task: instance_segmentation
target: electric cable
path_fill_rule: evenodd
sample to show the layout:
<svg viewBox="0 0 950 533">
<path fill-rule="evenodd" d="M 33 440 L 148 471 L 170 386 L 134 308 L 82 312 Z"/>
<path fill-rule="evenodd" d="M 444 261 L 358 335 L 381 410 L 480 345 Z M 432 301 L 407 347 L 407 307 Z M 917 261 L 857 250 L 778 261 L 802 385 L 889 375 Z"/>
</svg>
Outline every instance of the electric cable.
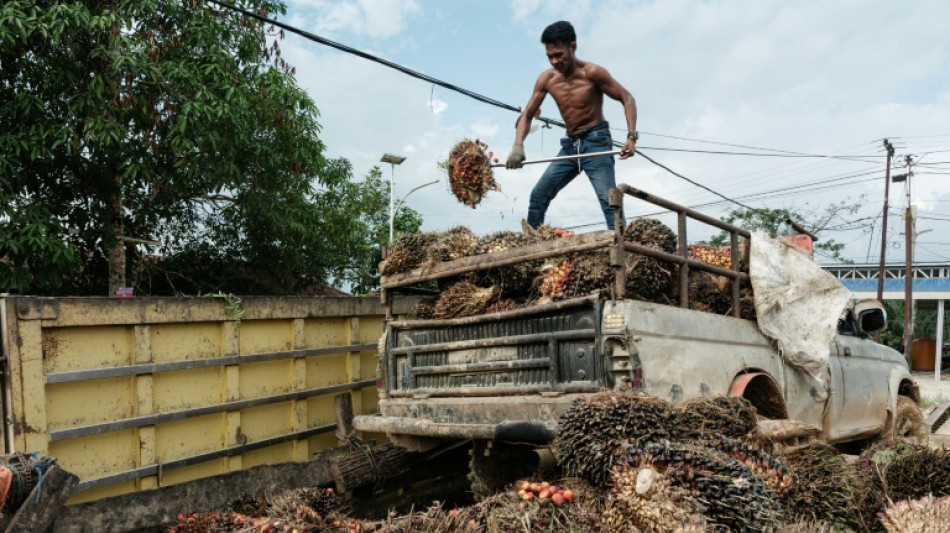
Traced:
<svg viewBox="0 0 950 533">
<path fill-rule="evenodd" d="M 219 0 L 205 0 L 211 3 L 299 35 L 307 39 L 377 63 L 401 72 L 407 75 L 464 95 L 484 103 L 506 110 L 522 113 L 522 109 L 453 84 L 441 80 L 382 58 L 295 27 L 290 25 L 255 13 Z M 674 175 L 723 199 L 750 210 L 757 211 L 756 209 L 726 196 L 679 173 L 636 150 L 642 156 L 648 161 Z M 540 116 L 535 119 L 550 125 L 556 125 L 566 129 L 566 124 L 559 120 Z M 814 155 L 786 154 L 786 157 L 828 157 L 824 155 Z M 764 155 L 749 153 L 737 153 L 729 155 Z M 709 151 L 694 151 L 698 153 L 726 153 Z M 615 142 L 616 146 L 623 146 Z"/>
</svg>

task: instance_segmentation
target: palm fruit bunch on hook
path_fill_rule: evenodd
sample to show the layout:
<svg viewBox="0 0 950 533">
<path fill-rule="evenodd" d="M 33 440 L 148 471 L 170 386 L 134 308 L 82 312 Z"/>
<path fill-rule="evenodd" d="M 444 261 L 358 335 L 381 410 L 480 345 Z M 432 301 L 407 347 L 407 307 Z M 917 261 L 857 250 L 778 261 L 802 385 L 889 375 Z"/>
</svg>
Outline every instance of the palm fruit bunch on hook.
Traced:
<svg viewBox="0 0 950 533">
<path fill-rule="evenodd" d="M 639 446 L 651 440 L 669 437 L 670 408 L 668 403 L 655 397 L 639 394 L 601 394 L 576 400 L 560 418 L 556 433 L 555 448 L 561 468 L 567 475 L 579 477 L 601 486 L 609 486 L 612 467 L 617 460 L 625 456 L 630 446 Z"/>
<path fill-rule="evenodd" d="M 789 470 L 792 483 L 780 494 L 788 520 L 813 521 L 825 521 L 834 524 L 847 524 L 855 521 L 851 511 L 854 486 L 850 468 L 843 455 L 830 444 L 817 443 L 793 450 L 780 457 Z"/>
<path fill-rule="evenodd" d="M 616 469 L 613 475 L 613 486 L 601 516 L 602 524 L 612 533 L 639 533 L 643 531 L 663 532 L 704 532 L 708 530 L 706 522 L 696 504 L 692 500 L 688 490 L 673 483 L 669 477 L 650 467 L 638 468 L 621 468 Z"/>
<path fill-rule="evenodd" d="M 388 247 L 385 261 L 381 264 L 381 275 L 392 275 L 408 271 L 421 265 L 425 262 L 429 254 L 429 248 L 438 238 L 438 234 L 429 232 L 407 234 Z"/>
<path fill-rule="evenodd" d="M 891 504 L 881 513 L 880 520 L 885 530 L 889 533 L 939 533 L 950 531 L 950 497 L 935 498 L 932 494 L 917 500 L 906 500 Z"/>
<path fill-rule="evenodd" d="M 485 270 L 478 273 L 478 284 L 484 286 L 497 286 L 504 297 L 515 299 L 531 295 L 541 261 L 524 261 L 514 264 Z M 521 232 L 507 231 L 500 231 L 481 238 L 473 254 L 478 255 L 498 252 L 531 244 L 539 241 L 538 237 Z"/>
<path fill-rule="evenodd" d="M 448 160 L 440 164 L 448 171 L 450 188 L 452 192 L 460 202 L 473 208 L 478 204 L 489 190 L 499 190 L 493 176 L 491 165 L 493 153 L 488 150 L 487 144 L 474 140 L 465 139 L 454 146 L 450 152 Z"/>
<path fill-rule="evenodd" d="M 482 314 L 490 304 L 497 299 L 499 292 L 498 287 L 483 288 L 467 281 L 461 281 L 443 291 L 434 306 L 434 313 L 436 318 L 441 319 L 458 318 Z"/>
<path fill-rule="evenodd" d="M 785 514 L 777 495 L 767 482 L 755 474 L 749 467 L 717 449 L 697 443 L 676 443 L 665 440 L 656 440 L 638 448 L 632 448 L 630 453 L 618 467 L 617 471 L 648 468 L 667 476 L 672 484 L 685 491 L 711 528 L 716 531 L 733 531 L 741 533 L 775 531 Z"/>
<path fill-rule="evenodd" d="M 676 438 L 682 439 L 691 438 L 698 438 L 713 433 L 719 434 L 727 437 L 740 438 L 745 436 L 757 426 L 757 414 L 755 408 L 744 398 L 720 396 L 689 399 L 676 405 L 672 409 L 677 424 L 672 428 Z"/>
</svg>

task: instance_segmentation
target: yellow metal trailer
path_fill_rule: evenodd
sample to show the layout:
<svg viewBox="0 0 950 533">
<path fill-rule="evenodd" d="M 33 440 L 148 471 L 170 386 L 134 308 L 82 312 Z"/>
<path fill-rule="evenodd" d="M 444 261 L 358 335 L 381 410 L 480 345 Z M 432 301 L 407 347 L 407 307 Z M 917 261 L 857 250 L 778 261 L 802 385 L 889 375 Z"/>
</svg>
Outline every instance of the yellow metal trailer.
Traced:
<svg viewBox="0 0 950 533">
<path fill-rule="evenodd" d="M 239 308 L 220 298 L 51 298 L 0 296 L 3 348 L 3 440 L 5 451 L 39 452 L 54 457 L 81 480 L 72 504 L 230 472 L 261 464 L 307 460 L 314 452 L 336 445 L 333 395 L 350 392 L 356 414 L 375 411 L 376 342 L 382 332 L 384 311 L 377 298 L 330 297 L 314 298 L 267 297 L 242 299 Z"/>
</svg>

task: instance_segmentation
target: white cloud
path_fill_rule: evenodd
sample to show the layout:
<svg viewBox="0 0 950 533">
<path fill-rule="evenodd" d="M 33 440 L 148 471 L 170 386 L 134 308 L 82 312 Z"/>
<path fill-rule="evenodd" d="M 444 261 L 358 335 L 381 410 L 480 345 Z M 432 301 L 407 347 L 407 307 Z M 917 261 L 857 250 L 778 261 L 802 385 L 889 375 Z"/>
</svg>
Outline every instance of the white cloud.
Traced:
<svg viewBox="0 0 950 533">
<path fill-rule="evenodd" d="M 295 15 L 294 20 L 302 20 L 304 26 L 314 28 L 317 33 L 328 33 L 349 32 L 374 38 L 388 38 L 402 32 L 406 27 L 410 19 L 421 14 L 421 8 L 415 0 L 290 0 L 291 7 L 301 9 L 306 15 Z"/>
<path fill-rule="evenodd" d="M 436 98 L 432 98 L 429 103 L 430 110 L 433 114 L 438 115 L 444 112 L 448 108 L 448 104 L 444 101 Z"/>
<path fill-rule="evenodd" d="M 479 121 L 471 125 L 471 132 L 483 141 L 487 142 L 496 136 L 499 131 L 499 125 L 483 121 Z"/>
</svg>

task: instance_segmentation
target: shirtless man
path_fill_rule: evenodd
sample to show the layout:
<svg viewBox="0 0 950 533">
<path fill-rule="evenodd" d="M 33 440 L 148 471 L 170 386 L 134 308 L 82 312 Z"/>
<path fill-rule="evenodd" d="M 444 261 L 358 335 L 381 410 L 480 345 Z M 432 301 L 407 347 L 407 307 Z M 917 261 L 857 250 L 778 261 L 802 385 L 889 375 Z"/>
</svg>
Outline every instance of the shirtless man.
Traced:
<svg viewBox="0 0 950 533">
<path fill-rule="evenodd" d="M 568 135 L 561 140 L 559 156 L 614 150 L 608 123 L 603 116 L 603 98 L 605 94 L 623 104 L 628 132 L 619 158 L 625 159 L 634 155 L 638 134 L 636 130 L 637 111 L 634 97 L 602 67 L 576 58 L 576 34 L 570 22 L 560 21 L 549 25 L 541 35 L 551 67 L 539 76 L 530 99 L 517 121 L 515 142 L 505 164 L 508 169 L 522 168 L 525 158 L 523 142 L 528 132 L 532 118 L 536 115 L 546 95 L 551 93 L 568 128 Z M 600 202 L 608 229 L 614 229 L 614 213 L 608 202 L 608 189 L 615 186 L 614 160 L 612 156 L 601 156 L 584 159 L 552 162 L 531 192 L 527 221 L 533 229 L 542 224 L 549 204 L 558 193 L 584 169 Z"/>
</svg>

